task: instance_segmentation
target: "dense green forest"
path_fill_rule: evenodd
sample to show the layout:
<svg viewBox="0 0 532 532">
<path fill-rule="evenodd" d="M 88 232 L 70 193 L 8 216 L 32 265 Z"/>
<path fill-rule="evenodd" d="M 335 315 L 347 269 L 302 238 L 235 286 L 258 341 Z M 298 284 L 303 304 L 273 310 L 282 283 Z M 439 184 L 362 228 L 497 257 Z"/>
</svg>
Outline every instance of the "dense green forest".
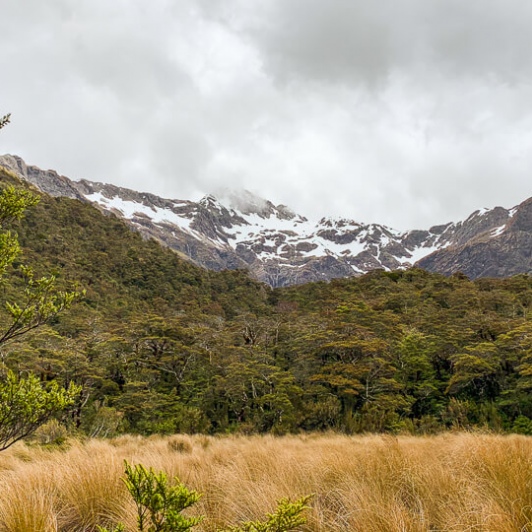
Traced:
<svg viewBox="0 0 532 532">
<path fill-rule="evenodd" d="M 61 288 L 86 291 L 84 297 L 68 310 L 32 332 L 1 345 L 2 362 L 19 375 L 34 373 L 44 382 L 55 381 L 66 387 L 72 382 L 83 389 L 68 420 L 71 429 L 93 436 L 110 436 L 118 433 L 229 432 L 289 432 L 332 429 L 349 433 L 379 431 L 427 433 L 449 428 L 481 427 L 532 434 L 532 324 L 529 313 L 532 302 L 532 277 L 523 274 L 506 280 L 482 279 L 473 282 L 458 273 L 449 278 L 417 269 L 393 272 L 375 271 L 361 277 L 273 290 L 249 278 L 243 271 L 210 272 L 185 261 L 172 252 L 130 230 L 120 220 L 79 201 L 42 195 L 39 203 L 27 210 L 24 218 L 11 224 L 24 251 L 12 266 L 13 272 L 1 286 L 4 301 L 23 300 L 24 283 L 19 266 L 22 262 L 33 267 L 37 275 L 54 272 Z M 0 169 L 2 185 L 16 183 L 14 175 Z"/>
</svg>

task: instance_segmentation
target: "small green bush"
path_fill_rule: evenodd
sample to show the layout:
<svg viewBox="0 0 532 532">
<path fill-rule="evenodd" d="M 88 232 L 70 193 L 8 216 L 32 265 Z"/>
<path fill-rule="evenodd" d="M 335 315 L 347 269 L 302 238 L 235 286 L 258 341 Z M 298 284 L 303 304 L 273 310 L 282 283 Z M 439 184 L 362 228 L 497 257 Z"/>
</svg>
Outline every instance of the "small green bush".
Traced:
<svg viewBox="0 0 532 532">
<path fill-rule="evenodd" d="M 519 415 L 515 420 L 512 427 L 512 432 L 519 434 L 532 435 L 532 420 L 527 417 L 523 415 Z"/>
<path fill-rule="evenodd" d="M 307 496 L 291 503 L 289 499 L 283 499 L 278 502 L 278 506 L 276 512 L 268 515 L 266 521 L 252 521 L 246 522 L 238 526 L 231 526 L 220 532 L 285 532 L 297 529 L 301 525 L 306 523 L 306 520 L 301 513 L 309 507 L 306 505 L 311 496 Z"/>
<path fill-rule="evenodd" d="M 164 472 L 155 473 L 152 468 L 146 469 L 143 465 L 139 464 L 133 467 L 125 460 L 125 476 L 123 480 L 137 507 L 137 523 L 139 532 L 187 532 L 202 521 L 204 517 L 184 517 L 180 512 L 196 503 L 201 496 L 197 491 L 190 490 L 176 478 L 171 483 Z M 279 501 L 276 513 L 268 514 L 265 521 L 249 521 L 237 526 L 231 526 L 219 532 L 286 532 L 294 530 L 307 521 L 301 514 L 307 509 L 307 503 L 311 497 L 307 496 L 293 502 L 286 498 Z M 98 532 L 125 532 L 125 526 L 120 522 L 112 530 L 98 526 Z"/>
<path fill-rule="evenodd" d="M 52 419 L 41 426 L 36 430 L 33 436 L 33 440 L 40 445 L 51 447 L 58 447 L 64 444 L 67 440 L 68 436 L 68 432 L 65 426 L 60 423 L 55 419 Z"/>
<path fill-rule="evenodd" d="M 190 490 L 176 478 L 172 484 L 164 472 L 155 473 L 152 468 L 146 469 L 143 465 L 139 464 L 132 467 L 126 460 L 125 465 L 125 476 L 123 480 L 137 507 L 138 532 L 186 532 L 203 520 L 195 517 L 187 518 L 180 513 L 185 509 L 191 506 L 199 500 L 200 496 L 196 491 Z M 121 532 L 125 530 L 123 525 L 119 524 L 112 532 Z M 99 527 L 99 532 L 110 532 L 106 529 Z"/>
</svg>

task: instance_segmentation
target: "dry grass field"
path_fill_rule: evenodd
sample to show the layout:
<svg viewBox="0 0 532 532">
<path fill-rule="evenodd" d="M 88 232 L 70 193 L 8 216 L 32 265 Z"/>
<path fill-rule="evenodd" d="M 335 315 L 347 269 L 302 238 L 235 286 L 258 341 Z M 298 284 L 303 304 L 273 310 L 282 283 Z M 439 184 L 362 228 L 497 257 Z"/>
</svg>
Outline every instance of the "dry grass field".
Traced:
<svg viewBox="0 0 532 532">
<path fill-rule="evenodd" d="M 432 437 L 344 436 L 330 433 L 282 437 L 226 437 L 182 436 L 145 438 L 126 436 L 111 440 L 71 441 L 64 450 L 48 450 L 39 446 L 19 444 L 0 454 L 0 530 L 13 532 L 62 531 L 93 531 L 97 524 L 109 524 L 120 520 L 135 530 L 134 508 L 121 480 L 124 459 L 178 476 L 187 486 L 204 493 L 194 512 L 208 516 L 195 531 L 214 531 L 223 525 L 260 517 L 275 508 L 277 499 L 313 494 L 307 525 L 301 530 L 378 532 L 409 531 L 532 531 L 532 438 L 481 434 L 446 434 Z"/>
</svg>

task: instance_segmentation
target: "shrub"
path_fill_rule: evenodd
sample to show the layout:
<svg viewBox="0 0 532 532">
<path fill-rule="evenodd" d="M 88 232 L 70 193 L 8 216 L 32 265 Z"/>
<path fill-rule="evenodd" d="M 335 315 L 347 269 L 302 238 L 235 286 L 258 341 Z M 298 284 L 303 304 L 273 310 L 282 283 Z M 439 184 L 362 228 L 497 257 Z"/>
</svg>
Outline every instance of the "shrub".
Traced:
<svg viewBox="0 0 532 532">
<path fill-rule="evenodd" d="M 201 496 L 197 491 L 190 490 L 176 478 L 170 483 L 167 476 L 164 472 L 155 473 L 152 468 L 146 469 L 143 465 L 139 464 L 133 467 L 125 460 L 125 476 L 123 480 L 137 507 L 138 532 L 187 532 L 202 521 L 204 517 L 184 517 L 181 512 L 196 503 Z M 249 521 L 237 526 L 231 526 L 219 532 L 287 532 L 295 529 L 307 521 L 301 514 L 308 508 L 306 505 L 310 497 L 306 496 L 292 503 L 289 499 L 282 499 L 278 504 L 276 512 L 268 515 L 265 521 Z M 124 524 L 120 523 L 111 530 L 98 526 L 98 532 L 125 532 Z"/>
<path fill-rule="evenodd" d="M 305 524 L 306 520 L 301 513 L 308 508 L 306 505 L 311 496 L 306 496 L 292 503 L 287 499 L 282 499 L 278 504 L 276 512 L 268 515 L 266 521 L 252 521 L 246 522 L 238 526 L 230 526 L 222 532 L 284 532 L 294 530 L 300 525 Z"/>
<path fill-rule="evenodd" d="M 68 436 L 68 432 L 65 426 L 60 423 L 55 419 L 51 419 L 36 430 L 32 438 L 39 444 L 45 446 L 62 446 L 67 440 Z"/>
</svg>

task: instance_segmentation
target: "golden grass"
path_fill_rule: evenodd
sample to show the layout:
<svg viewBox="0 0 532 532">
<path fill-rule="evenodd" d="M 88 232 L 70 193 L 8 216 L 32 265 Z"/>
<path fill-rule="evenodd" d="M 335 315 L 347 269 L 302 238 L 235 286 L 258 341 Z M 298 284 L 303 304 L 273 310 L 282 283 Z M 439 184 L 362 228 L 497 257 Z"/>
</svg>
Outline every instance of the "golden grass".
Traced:
<svg viewBox="0 0 532 532">
<path fill-rule="evenodd" d="M 187 486 L 205 494 L 191 513 L 207 515 L 205 521 L 195 529 L 199 532 L 212 532 L 224 525 L 257 518 L 274 509 L 279 498 L 314 494 L 304 530 L 321 532 L 478 531 L 487 532 L 532 531 L 532 440 L 526 437 L 477 434 L 446 434 L 432 437 L 348 436 L 332 434 L 310 434 L 275 438 L 269 436 L 235 437 L 178 436 L 145 438 L 126 436 L 107 441 L 93 439 L 83 443 L 73 441 L 65 451 L 49 451 L 20 444 L 0 454 L 0 532 L 93 531 L 97 524 L 112 524 L 120 520 L 135 530 L 135 508 L 121 481 L 124 459 L 178 476 Z"/>
</svg>

